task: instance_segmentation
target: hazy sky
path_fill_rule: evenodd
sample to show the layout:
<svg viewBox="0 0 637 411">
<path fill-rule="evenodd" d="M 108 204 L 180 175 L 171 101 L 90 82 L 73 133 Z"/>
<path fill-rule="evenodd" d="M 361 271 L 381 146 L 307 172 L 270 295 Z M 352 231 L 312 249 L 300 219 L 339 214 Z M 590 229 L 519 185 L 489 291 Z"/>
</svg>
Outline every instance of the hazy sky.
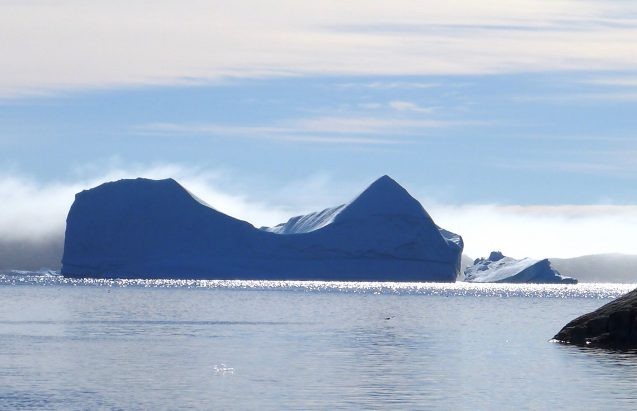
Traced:
<svg viewBox="0 0 637 411">
<path fill-rule="evenodd" d="M 89 2 L 81 0 L 5 1 L 0 5 L 0 243 L 59 241 L 74 192 L 109 179 L 137 176 L 173 176 L 214 207 L 258 225 L 275 224 L 291 215 L 345 202 L 380 175 L 389 174 L 417 196 L 438 223 L 465 236 L 467 254 L 476 257 L 496 248 L 515 256 L 571 256 L 600 252 L 637 253 L 633 238 L 637 230 L 637 3 L 627 1 L 543 0 L 471 1 L 189 1 L 166 0 Z"/>
</svg>

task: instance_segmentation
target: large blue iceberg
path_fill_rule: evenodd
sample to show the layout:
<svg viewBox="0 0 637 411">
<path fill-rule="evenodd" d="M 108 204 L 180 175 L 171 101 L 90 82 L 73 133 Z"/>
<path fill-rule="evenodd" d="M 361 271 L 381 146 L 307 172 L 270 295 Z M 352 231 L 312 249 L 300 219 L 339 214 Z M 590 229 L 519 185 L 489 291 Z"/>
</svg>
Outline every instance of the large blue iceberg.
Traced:
<svg viewBox="0 0 637 411">
<path fill-rule="evenodd" d="M 246 222 L 221 213 L 202 202 L 172 179 L 159 180 L 133 179 L 110 182 L 78 193 L 68 214 L 61 274 L 72 277 L 215 279 L 329 280 L 354 281 L 425 281 L 454 282 L 460 270 L 460 261 L 463 245 L 461 237 L 438 227 L 416 199 L 390 177 L 384 175 L 348 204 L 292 219 L 276 227 L 258 229 Z"/>
</svg>

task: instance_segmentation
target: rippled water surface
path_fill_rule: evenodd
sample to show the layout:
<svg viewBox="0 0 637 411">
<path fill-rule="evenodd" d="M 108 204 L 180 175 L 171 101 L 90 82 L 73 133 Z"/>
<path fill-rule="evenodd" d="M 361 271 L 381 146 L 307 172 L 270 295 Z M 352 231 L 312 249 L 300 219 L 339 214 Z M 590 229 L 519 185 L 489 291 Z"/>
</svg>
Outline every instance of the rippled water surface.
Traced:
<svg viewBox="0 0 637 411">
<path fill-rule="evenodd" d="M 0 275 L 0 408 L 83 409 L 91 408 L 152 409 L 196 408 L 287 409 L 377 408 L 472 409 L 598 409 L 637 409 L 637 354 L 558 345 L 547 341 L 570 319 L 594 309 L 636 286 L 619 284 L 539 285 L 433 284 L 213 281 L 148 281 L 70 280 L 55 276 L 15 273 Z"/>
</svg>

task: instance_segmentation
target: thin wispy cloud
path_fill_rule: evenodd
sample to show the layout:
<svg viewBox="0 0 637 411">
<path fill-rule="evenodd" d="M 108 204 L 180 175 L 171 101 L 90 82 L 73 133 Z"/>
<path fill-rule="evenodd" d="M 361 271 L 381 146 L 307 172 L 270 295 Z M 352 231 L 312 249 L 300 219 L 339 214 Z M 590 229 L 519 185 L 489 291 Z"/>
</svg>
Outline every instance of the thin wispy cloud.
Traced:
<svg viewBox="0 0 637 411">
<path fill-rule="evenodd" d="M 186 7 L 178 0 L 161 0 L 148 4 L 121 0 L 88 3 L 82 0 L 61 2 L 3 2 L 0 6 L 0 50 L 3 60 L 0 70 L 0 96 L 35 94 L 53 90 L 175 84 L 193 84 L 230 78 L 323 75 L 396 75 L 483 74 L 562 70 L 635 70 L 637 50 L 637 5 L 632 2 L 557 0 L 513 0 L 504 2 L 457 0 L 446 2 L 400 0 L 385 2 L 319 0 L 311 3 L 288 0 L 231 2 L 227 1 L 193 2 Z"/>
<path fill-rule="evenodd" d="M 447 121 L 432 119 L 396 118 L 358 117 L 342 117 L 331 116 L 327 117 L 323 117 L 304 119 L 293 121 L 301 130 L 308 131 L 316 131 L 342 133 L 361 133 L 370 134 L 385 133 L 392 130 L 395 134 L 405 134 L 408 130 L 433 128 L 450 127 L 463 124 L 459 122 Z"/>
<path fill-rule="evenodd" d="M 327 144 L 367 145 L 386 145 L 407 144 L 407 141 L 393 139 L 356 137 L 309 135 L 295 135 L 288 134 L 272 137 L 274 140 L 292 142 L 304 143 Z"/>
<path fill-rule="evenodd" d="M 430 113 L 434 110 L 429 107 L 422 107 L 415 103 L 407 101 L 400 101 L 390 101 L 389 106 L 393 109 L 399 111 L 403 111 L 421 113 Z"/>
<path fill-rule="evenodd" d="M 267 125 L 233 125 L 213 123 L 196 124 L 182 123 L 152 123 L 135 126 L 132 130 L 133 134 L 152 136 L 205 136 L 261 139 L 307 143 L 376 145 L 397 144 L 405 144 L 411 141 L 408 137 L 418 135 L 427 130 L 472 124 L 477 126 L 487 124 L 480 122 L 467 122 L 417 118 L 403 118 L 356 116 L 326 116 L 320 117 L 292 119 Z M 400 106 L 395 110 L 422 113 L 429 113 L 430 110 L 405 102 L 395 102 Z"/>
<path fill-rule="evenodd" d="M 598 77 L 582 80 L 582 83 L 586 84 L 604 86 L 609 86 L 618 87 L 625 88 L 623 87 L 633 88 L 637 88 L 637 77 L 623 76 L 618 76 L 614 77 Z"/>
<path fill-rule="evenodd" d="M 256 126 L 235 126 L 212 124 L 155 123 L 134 126 L 131 133 L 142 136 L 175 137 L 204 136 L 219 138 L 236 138 L 317 144 L 377 145 L 391 145 L 404 143 L 404 141 L 380 137 L 376 138 L 361 136 L 348 136 L 346 132 L 339 135 L 322 135 L 318 134 L 320 130 L 316 130 L 285 128 L 284 129 Z"/>
<path fill-rule="evenodd" d="M 338 87 L 343 88 L 359 89 L 384 90 L 409 89 L 427 89 L 441 87 L 440 83 L 421 82 L 399 81 L 374 81 L 372 82 L 354 82 L 338 84 Z"/>
<path fill-rule="evenodd" d="M 580 159 L 568 158 L 557 160 L 534 160 L 500 161 L 494 162 L 494 166 L 504 169 L 512 170 L 547 171 L 551 172 L 568 173 L 590 175 L 608 175 L 632 180 L 637 179 L 637 154 L 633 151 L 629 150 L 625 151 L 589 153 L 584 152 L 574 153 L 579 155 Z"/>
<path fill-rule="evenodd" d="M 628 102 L 637 101 L 637 91 L 627 90 L 618 91 L 614 90 L 598 91 L 578 91 L 559 93 L 550 93 L 539 95 L 530 95 L 516 96 L 512 97 L 513 101 L 526 103 L 531 102 L 560 103 L 565 103 L 578 105 L 605 102 Z"/>
</svg>

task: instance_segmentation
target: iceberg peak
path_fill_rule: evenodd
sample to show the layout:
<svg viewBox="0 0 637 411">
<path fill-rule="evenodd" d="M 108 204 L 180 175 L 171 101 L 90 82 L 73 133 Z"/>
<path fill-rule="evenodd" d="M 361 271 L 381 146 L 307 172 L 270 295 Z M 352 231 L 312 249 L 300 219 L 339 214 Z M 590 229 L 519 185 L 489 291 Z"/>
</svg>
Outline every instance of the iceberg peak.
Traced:
<svg viewBox="0 0 637 411">
<path fill-rule="evenodd" d="M 385 175 L 376 180 L 367 188 L 353 200 L 344 207 L 334 219 L 334 222 L 338 222 L 353 219 L 364 218 L 375 215 L 400 215 L 421 218 L 432 220 L 419 202 L 413 197 L 399 184 L 389 176 Z"/>
<path fill-rule="evenodd" d="M 370 184 L 359 196 L 360 197 L 364 195 L 369 197 L 374 196 L 387 196 L 391 197 L 402 196 L 407 196 L 411 198 L 411 195 L 398 183 L 393 179 L 387 175 L 383 175 Z"/>
<path fill-rule="evenodd" d="M 394 187 L 401 188 L 403 187 L 388 175 L 384 175 L 376 179 L 366 190 L 368 190 L 372 188 L 373 187 L 384 187 L 389 188 Z"/>
</svg>

